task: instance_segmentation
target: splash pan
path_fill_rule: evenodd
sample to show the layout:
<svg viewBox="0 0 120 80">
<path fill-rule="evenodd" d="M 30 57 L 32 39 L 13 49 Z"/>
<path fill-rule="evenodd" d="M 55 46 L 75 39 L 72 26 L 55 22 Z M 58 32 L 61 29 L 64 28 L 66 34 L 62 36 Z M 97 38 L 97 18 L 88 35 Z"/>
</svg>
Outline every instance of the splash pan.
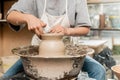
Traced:
<svg viewBox="0 0 120 80">
<path fill-rule="evenodd" d="M 39 47 L 37 46 L 29 46 L 16 48 L 12 49 L 13 54 L 19 55 L 21 58 L 23 63 L 24 69 L 26 73 L 27 74 L 35 79 L 42 80 L 64 80 L 68 79 L 67 80 L 71 79 L 75 77 L 77 77 L 77 76 L 79 73 L 82 67 L 84 60 L 85 57 L 87 52 L 87 48 L 84 46 L 70 45 L 66 45 L 65 54 L 65 55 L 50 57 L 40 56 L 38 51 Z"/>
</svg>

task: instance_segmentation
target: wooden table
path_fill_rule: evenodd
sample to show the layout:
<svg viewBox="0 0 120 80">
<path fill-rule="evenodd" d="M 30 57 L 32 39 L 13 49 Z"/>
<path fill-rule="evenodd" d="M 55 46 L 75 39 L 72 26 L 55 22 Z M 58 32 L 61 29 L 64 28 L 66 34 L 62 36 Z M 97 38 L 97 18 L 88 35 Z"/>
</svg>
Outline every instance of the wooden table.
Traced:
<svg viewBox="0 0 120 80">
<path fill-rule="evenodd" d="M 89 47 L 94 49 L 96 51 L 93 53 L 97 54 L 101 52 L 106 46 L 104 44 L 108 41 L 106 40 L 80 40 L 78 41 L 80 45 L 87 45 Z"/>
</svg>

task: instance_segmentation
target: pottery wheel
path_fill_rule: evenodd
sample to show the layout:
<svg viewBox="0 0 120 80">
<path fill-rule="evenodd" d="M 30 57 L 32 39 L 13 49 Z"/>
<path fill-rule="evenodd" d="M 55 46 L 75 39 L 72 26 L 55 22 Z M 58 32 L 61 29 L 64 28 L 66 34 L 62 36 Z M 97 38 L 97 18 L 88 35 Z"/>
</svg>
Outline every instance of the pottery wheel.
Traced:
<svg viewBox="0 0 120 80">
<path fill-rule="evenodd" d="M 65 55 L 75 56 L 78 55 L 84 55 L 86 53 L 94 52 L 92 51 L 94 50 L 88 47 L 89 46 L 81 45 L 76 45 L 69 44 L 65 45 Z M 39 53 L 38 48 L 39 50 L 39 46 L 34 46 L 30 45 L 30 46 L 19 47 L 12 49 L 12 53 L 17 55 L 20 56 L 27 56 L 32 57 L 33 56 L 37 56 Z"/>
</svg>

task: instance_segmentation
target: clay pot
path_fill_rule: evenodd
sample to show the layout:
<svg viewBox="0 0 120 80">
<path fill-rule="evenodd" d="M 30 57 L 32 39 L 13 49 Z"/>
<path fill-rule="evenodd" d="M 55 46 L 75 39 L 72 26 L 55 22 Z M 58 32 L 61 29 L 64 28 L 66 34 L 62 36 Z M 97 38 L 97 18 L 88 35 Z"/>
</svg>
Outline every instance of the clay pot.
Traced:
<svg viewBox="0 0 120 80">
<path fill-rule="evenodd" d="M 118 78 L 118 80 L 120 80 L 120 65 L 114 65 L 116 66 L 112 66 L 112 68 L 111 68 L 115 74 Z"/>
<path fill-rule="evenodd" d="M 51 33 L 49 34 L 45 34 L 41 35 L 42 41 L 40 42 L 39 49 L 39 55 L 45 57 L 52 57 L 57 56 L 55 57 L 59 56 L 63 56 L 65 52 L 65 48 L 64 44 L 62 40 L 63 36 L 63 34 Z"/>
</svg>

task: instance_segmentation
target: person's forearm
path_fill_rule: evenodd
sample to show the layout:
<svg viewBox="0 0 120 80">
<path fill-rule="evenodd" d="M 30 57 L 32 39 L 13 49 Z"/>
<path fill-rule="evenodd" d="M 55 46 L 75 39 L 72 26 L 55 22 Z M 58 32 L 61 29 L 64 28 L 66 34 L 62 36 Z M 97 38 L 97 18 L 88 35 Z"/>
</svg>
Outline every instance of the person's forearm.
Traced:
<svg viewBox="0 0 120 80">
<path fill-rule="evenodd" d="M 22 12 L 15 11 L 11 11 L 6 18 L 8 22 L 14 25 L 26 24 L 26 14 L 20 13 Z"/>
<path fill-rule="evenodd" d="M 69 28 L 67 32 L 68 32 L 68 35 L 73 36 L 80 36 L 88 34 L 90 30 L 90 28 L 86 27 L 77 27 L 75 28 Z"/>
</svg>

